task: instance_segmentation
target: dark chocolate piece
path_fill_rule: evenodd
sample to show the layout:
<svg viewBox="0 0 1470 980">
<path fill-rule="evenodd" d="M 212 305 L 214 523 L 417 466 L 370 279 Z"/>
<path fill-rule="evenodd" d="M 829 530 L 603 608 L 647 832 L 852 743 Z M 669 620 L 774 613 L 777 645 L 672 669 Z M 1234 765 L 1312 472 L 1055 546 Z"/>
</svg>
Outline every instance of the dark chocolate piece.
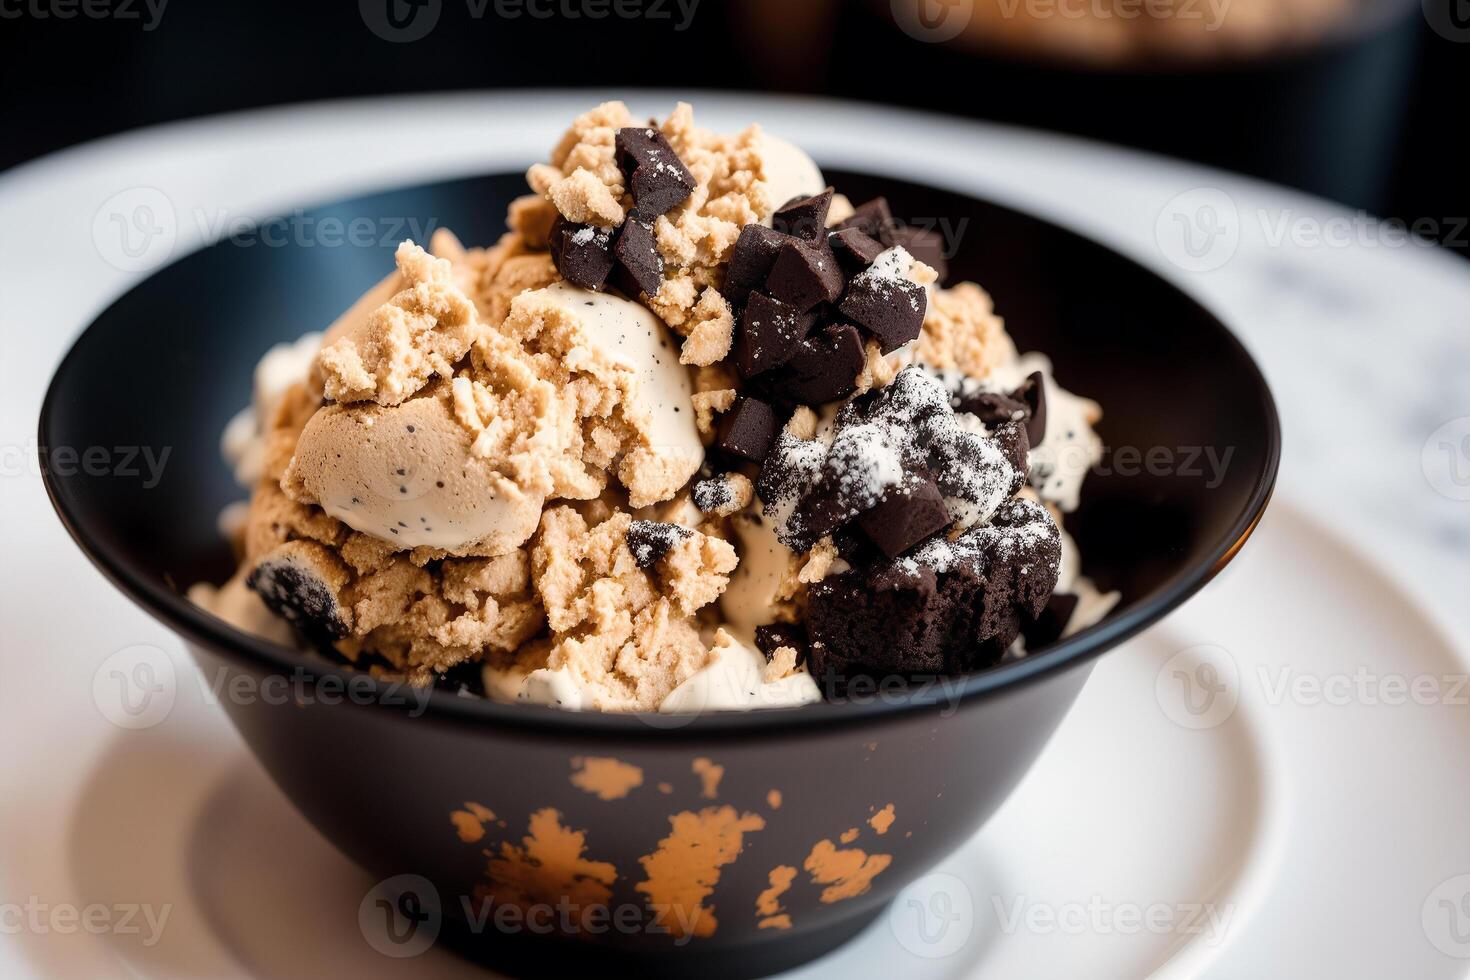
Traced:
<svg viewBox="0 0 1470 980">
<path fill-rule="evenodd" d="M 839 229 L 856 228 L 887 246 L 892 244 L 892 233 L 896 225 L 886 198 L 878 197 L 857 207 L 854 214 L 837 225 Z"/>
<path fill-rule="evenodd" d="M 1079 603 L 1077 595 L 1062 593 L 1054 593 L 1050 598 L 1039 616 L 1030 624 L 1023 624 L 1022 631 L 1026 644 L 1028 653 L 1033 653 L 1042 647 L 1051 645 L 1061 638 Z"/>
<path fill-rule="evenodd" d="M 858 517 L 858 524 L 866 535 L 891 559 L 952 524 L 943 496 L 932 479 L 919 477 L 889 490 L 878 504 Z"/>
<path fill-rule="evenodd" d="M 948 263 L 944 239 L 938 232 L 928 229 L 899 225 L 892 230 L 890 237 L 892 245 L 902 246 L 916 259 L 935 269 L 941 284 L 948 278 Z"/>
<path fill-rule="evenodd" d="M 989 428 L 994 428 L 1006 422 L 1024 421 L 1029 417 L 1030 409 L 1024 400 L 1000 392 L 978 391 L 973 393 L 960 395 L 955 398 L 955 411 L 976 415 Z"/>
<path fill-rule="evenodd" d="M 734 494 L 726 475 L 719 475 L 697 481 L 691 489 L 691 499 L 697 509 L 704 513 L 714 512 L 729 505 L 734 499 Z"/>
<path fill-rule="evenodd" d="M 788 363 L 789 376 L 785 389 L 793 399 L 804 405 L 818 405 L 844 398 L 855 390 L 857 378 L 865 365 L 865 354 L 861 337 L 854 326 L 834 322 L 801 343 Z"/>
<path fill-rule="evenodd" d="M 271 610 L 298 629 L 315 638 L 340 639 L 350 632 L 351 613 L 342 604 L 335 590 L 313 565 L 308 553 L 315 545 L 304 546 L 293 543 L 261 560 L 247 575 L 246 583 Z"/>
<path fill-rule="evenodd" d="M 766 280 L 766 292 L 775 298 L 804 312 L 822 303 L 835 302 L 842 293 L 845 279 L 834 254 L 828 249 L 789 238 L 782 246 Z"/>
<path fill-rule="evenodd" d="M 612 230 L 584 224 L 575 224 L 558 217 L 552 227 L 549 242 L 551 254 L 555 267 L 562 278 L 576 286 L 591 290 L 602 290 L 616 262 L 612 253 Z"/>
<path fill-rule="evenodd" d="M 804 628 L 798 624 L 782 623 L 773 623 L 756 627 L 754 633 L 756 647 L 765 657 L 768 662 L 772 660 L 776 651 L 782 647 L 791 647 L 797 651 L 797 666 L 806 661 L 808 642 Z"/>
<path fill-rule="evenodd" d="M 759 292 L 752 292 L 740 319 L 739 331 L 734 346 L 734 361 L 736 369 L 742 378 L 749 378 L 777 367 L 789 360 L 816 322 L 813 316 Z"/>
<path fill-rule="evenodd" d="M 858 272 L 870 265 L 885 250 L 883 244 L 857 228 L 845 228 L 831 233 L 828 240 L 831 248 L 845 266 L 854 272 Z"/>
<path fill-rule="evenodd" d="M 719 448 L 734 455 L 756 462 L 762 461 L 769 452 L 780 429 L 772 406 L 755 398 L 740 396 L 730 410 L 722 415 L 717 429 L 716 444 Z"/>
<path fill-rule="evenodd" d="M 919 337 L 927 307 L 927 293 L 922 286 L 891 273 L 874 268 L 857 275 L 850 283 L 839 307 L 840 312 L 878 339 L 885 355 Z"/>
<path fill-rule="evenodd" d="M 665 213 L 687 200 L 696 186 L 696 181 L 660 131 L 647 127 L 631 127 L 618 130 L 615 140 L 616 159 L 626 178 L 637 210 L 644 220 L 649 220 Z"/>
<path fill-rule="evenodd" d="M 661 559 L 679 542 L 691 536 L 692 531 L 677 524 L 642 520 L 635 520 L 630 525 L 625 535 L 627 545 L 639 568 L 646 570 L 652 567 Z"/>
<path fill-rule="evenodd" d="M 790 238 L 782 233 L 758 224 L 749 224 L 744 226 L 732 251 L 722 292 L 728 300 L 737 304 L 743 302 L 750 291 L 763 286 L 782 247 Z"/>
<path fill-rule="evenodd" d="M 824 235 L 828 213 L 835 191 L 829 187 L 820 194 L 805 198 L 799 198 L 787 203 L 774 213 L 771 224 L 777 230 L 808 242 L 815 243 Z"/>
<path fill-rule="evenodd" d="M 1032 372 L 1015 395 L 1023 399 L 1028 407 L 1029 415 L 1026 421 L 1026 429 L 1030 447 L 1034 447 L 1040 445 L 1045 435 L 1047 419 L 1047 404 L 1045 390 L 1045 379 L 1042 371 Z"/>
<path fill-rule="evenodd" d="M 663 282 L 664 262 L 656 247 L 651 224 L 647 224 L 630 214 L 620 229 L 613 247 L 613 255 L 619 267 L 619 280 L 626 292 L 635 297 L 640 291 L 651 296 L 658 294 Z"/>
<path fill-rule="evenodd" d="M 899 559 L 829 577 L 810 587 L 806 627 L 811 640 L 809 668 L 820 684 L 859 675 L 955 674 L 997 662 L 1027 622 L 1042 613 L 1055 587 L 1060 558 L 1060 534 L 1045 508 L 1033 501 L 1010 500 L 996 514 L 992 524 L 970 530 L 952 542 L 935 538 Z"/>
</svg>

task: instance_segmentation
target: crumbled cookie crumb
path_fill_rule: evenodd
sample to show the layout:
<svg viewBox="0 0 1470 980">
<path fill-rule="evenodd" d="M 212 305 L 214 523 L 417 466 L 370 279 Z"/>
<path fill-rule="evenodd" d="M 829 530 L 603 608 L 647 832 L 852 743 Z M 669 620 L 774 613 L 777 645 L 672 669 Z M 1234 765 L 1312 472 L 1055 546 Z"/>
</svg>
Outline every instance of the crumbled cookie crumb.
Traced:
<svg viewBox="0 0 1470 980">
<path fill-rule="evenodd" d="M 399 405 L 423 387 L 432 376 L 450 377 L 454 363 L 467 353 L 479 329 L 476 307 L 455 284 L 451 262 L 431 255 L 410 241 L 398 248 L 396 259 L 404 288 L 361 323 L 321 349 L 317 363 L 327 397 L 338 402 L 374 401 L 381 405 Z"/>
</svg>

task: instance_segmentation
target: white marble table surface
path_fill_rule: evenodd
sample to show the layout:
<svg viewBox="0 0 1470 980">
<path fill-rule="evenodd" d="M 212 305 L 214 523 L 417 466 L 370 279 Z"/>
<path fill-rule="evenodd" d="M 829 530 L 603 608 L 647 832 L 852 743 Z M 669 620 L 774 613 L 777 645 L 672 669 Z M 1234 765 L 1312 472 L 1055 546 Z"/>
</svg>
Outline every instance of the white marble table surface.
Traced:
<svg viewBox="0 0 1470 980">
<path fill-rule="evenodd" d="M 1068 224 L 1155 268 L 1202 299 L 1236 329 L 1262 364 L 1279 399 L 1286 434 L 1280 493 L 1358 546 L 1470 650 L 1470 262 L 1433 248 L 1409 243 L 1328 203 L 1243 178 L 1087 142 L 1026 131 L 839 102 L 680 92 L 698 105 L 700 122 L 726 130 L 754 121 L 799 140 L 821 161 L 970 190 Z M 599 98 L 588 93 L 414 97 L 311 105 L 181 123 L 91 143 L 0 174 L 0 468 L 5 560 L 0 565 L 0 704 L 5 750 L 0 799 L 26 798 L 28 811 L 67 813 L 68 773 L 95 764 L 106 723 L 70 703 L 87 701 L 96 663 L 127 643 L 174 644 L 166 632 L 108 586 L 72 545 L 51 512 L 33 465 L 37 413 L 51 370 L 88 320 L 158 262 L 201 245 L 219 217 L 259 217 L 401 183 L 523 167 L 553 145 L 569 117 Z M 174 243 L 130 259 L 107 242 L 113 213 L 131 219 L 140 203 L 173 213 Z M 7 879 L 64 895 L 65 844 L 26 832 L 24 853 L 10 853 Z M 665 112 L 674 94 L 621 92 L 639 112 Z M 15 811 L 0 806 L 0 840 L 13 842 Z M 1194 251 L 1182 250 L 1178 235 L 1187 224 L 1195 230 Z M 0 946 L 5 975 L 26 975 Z"/>
</svg>

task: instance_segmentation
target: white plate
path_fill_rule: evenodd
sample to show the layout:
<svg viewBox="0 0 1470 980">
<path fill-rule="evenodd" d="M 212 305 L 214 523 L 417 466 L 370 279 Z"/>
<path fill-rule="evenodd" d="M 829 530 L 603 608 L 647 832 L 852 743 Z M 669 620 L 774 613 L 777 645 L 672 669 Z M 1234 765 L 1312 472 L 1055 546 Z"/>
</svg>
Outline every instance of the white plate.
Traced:
<svg viewBox="0 0 1470 980">
<path fill-rule="evenodd" d="M 1257 353 L 1280 398 L 1287 443 L 1280 499 L 1255 540 L 1221 581 L 1140 641 L 1104 660 L 1047 755 L 988 829 L 884 923 L 804 976 L 1163 976 L 1434 977 L 1463 975 L 1470 956 L 1470 810 L 1463 775 L 1469 711 L 1457 704 L 1269 703 L 1280 677 L 1257 668 L 1290 665 L 1300 677 L 1338 676 L 1427 677 L 1449 695 L 1464 670 L 1428 608 L 1467 626 L 1464 503 L 1420 458 L 1431 430 L 1464 415 L 1462 315 L 1470 296 L 1465 263 L 1426 248 L 1302 247 L 1264 235 L 1282 215 L 1319 222 L 1342 215 L 1328 204 L 1225 174 L 1060 137 L 865 105 L 778 97 L 684 93 L 705 123 L 726 130 L 760 119 L 834 164 L 892 173 L 991 196 L 1091 233 L 1205 296 Z M 370 884 L 303 824 L 251 760 L 219 711 L 186 683 L 165 724 L 124 732 L 98 713 L 92 688 L 117 653 L 142 643 L 175 658 L 182 678 L 194 676 L 175 638 L 105 583 L 63 535 L 33 471 L 35 418 L 46 380 L 74 334 L 143 271 L 108 248 L 112 218 L 161 192 L 167 199 L 174 247 L 149 262 L 190 251 L 229 222 L 388 186 L 522 166 L 553 146 L 567 120 L 605 94 L 570 92 L 431 96 L 310 105 L 197 121 L 96 142 L 0 177 L 0 499 L 6 555 L 0 569 L 0 928 L 0 976 L 379 976 L 388 971 L 356 932 L 356 905 Z M 1238 254 L 1224 267 L 1196 275 L 1171 264 L 1155 222 L 1202 188 L 1224 188 L 1242 223 Z M 1169 659 L 1200 644 L 1225 648 L 1242 684 L 1237 709 L 1213 728 L 1189 729 L 1169 688 L 1199 665 Z M 1129 912 L 1209 902 L 1231 917 L 1223 938 L 1130 929 Z M 145 947 L 146 923 L 121 924 L 113 905 L 171 909 L 161 942 Z M 401 976 L 479 975 L 445 953 L 398 964 Z M 1094 895 L 1108 930 L 1048 928 L 1045 915 L 1085 912 Z M 64 915 L 103 902 L 115 930 L 91 937 Z M 674 94 L 630 93 L 638 112 L 666 112 Z M 1352 536 L 1352 549 L 1302 517 L 1293 500 Z"/>
<path fill-rule="evenodd" d="M 889 914 L 849 946 L 793 975 L 803 977 L 1213 976 L 1450 977 L 1462 975 L 1470 942 L 1460 915 L 1470 873 L 1470 787 L 1459 777 L 1470 732 L 1462 681 L 1466 669 L 1425 616 L 1356 554 L 1280 502 L 1227 574 L 1167 622 L 1105 658 L 1037 766 L 987 828 L 945 864 L 904 892 Z M 357 909 L 373 883 L 320 838 L 265 777 L 197 685 L 185 682 L 165 723 L 114 735 L 99 764 L 72 788 L 66 844 L 76 904 L 172 906 L 158 942 L 147 946 L 148 932 L 95 938 L 25 935 L 22 944 L 50 975 L 94 973 L 110 961 L 146 978 L 377 976 L 390 965 L 368 946 L 357 926 Z M 444 951 L 392 964 L 395 975 L 439 978 L 485 975 Z M 1372 704 L 1361 692 L 1392 699 L 1389 677 L 1430 679 L 1443 695 L 1432 704 Z M 1334 681 L 1316 704 L 1299 679 L 1282 694 L 1281 677 L 1353 680 L 1346 703 Z M 1359 689 L 1358 668 L 1375 681 Z"/>
</svg>

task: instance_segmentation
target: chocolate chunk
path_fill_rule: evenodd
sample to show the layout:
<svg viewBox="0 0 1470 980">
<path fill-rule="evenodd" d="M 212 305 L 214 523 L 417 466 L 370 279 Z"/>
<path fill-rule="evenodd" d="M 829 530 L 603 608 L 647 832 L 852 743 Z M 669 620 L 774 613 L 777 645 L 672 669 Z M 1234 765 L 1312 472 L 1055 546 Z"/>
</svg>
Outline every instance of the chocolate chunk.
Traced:
<svg viewBox="0 0 1470 980">
<path fill-rule="evenodd" d="M 798 402 L 807 405 L 818 405 L 844 398 L 855 390 L 857 376 L 861 373 L 866 360 L 862 340 L 856 328 L 848 324 L 834 323 L 827 326 L 800 344 L 788 364 L 789 376 L 784 389 Z"/>
<path fill-rule="evenodd" d="M 690 196 L 697 184 L 695 178 L 679 158 L 662 133 L 655 129 L 634 127 L 620 130 L 616 139 L 618 162 L 626 177 L 636 210 L 649 221 L 683 203 Z"/>
<path fill-rule="evenodd" d="M 948 264 L 945 244 L 942 236 L 936 231 L 909 226 L 899 225 L 892 230 L 890 237 L 890 244 L 904 247 L 913 257 L 936 270 L 939 282 L 944 282 L 948 276 Z"/>
<path fill-rule="evenodd" d="M 690 537 L 693 532 L 677 524 L 651 521 L 635 520 L 630 525 L 625 535 L 627 545 L 639 568 L 646 570 L 652 567 L 661 559 L 679 542 Z"/>
<path fill-rule="evenodd" d="M 1036 502 L 1017 499 L 1000 508 L 991 525 L 970 530 L 953 541 L 935 537 L 899 559 L 829 577 L 810 587 L 806 627 L 811 640 L 809 667 L 820 683 L 860 675 L 953 674 L 996 663 L 1020 632 L 1023 621 L 1036 618 L 1044 610 L 1055 586 L 1060 559 L 1060 533 L 1044 508 Z"/>
<path fill-rule="evenodd" d="M 782 246 L 766 280 L 766 292 L 775 298 L 804 312 L 822 303 L 834 303 L 843 293 L 844 277 L 836 258 L 829 249 L 789 238 Z"/>
<path fill-rule="evenodd" d="M 752 292 L 741 316 L 739 330 L 734 347 L 735 368 L 742 378 L 749 378 L 779 366 L 789 360 L 816 322 L 813 316 L 759 292 Z"/>
<path fill-rule="evenodd" d="M 880 197 L 869 201 L 856 208 L 854 214 L 838 224 L 839 229 L 857 229 L 888 246 L 892 244 L 891 237 L 896 224 L 885 197 Z"/>
<path fill-rule="evenodd" d="M 934 481 L 926 477 L 917 477 L 889 490 L 877 505 L 858 517 L 858 524 L 866 535 L 890 558 L 894 558 L 925 539 L 949 526 L 951 521 L 943 496 Z"/>
<path fill-rule="evenodd" d="M 858 275 L 850 283 L 839 307 L 840 312 L 878 339 L 885 355 L 919 337 L 927 307 L 927 293 L 922 286 L 884 270 L 873 268 Z"/>
<path fill-rule="evenodd" d="M 584 224 L 575 224 L 558 217 L 552 227 L 549 242 L 554 265 L 562 278 L 576 286 L 591 290 L 602 290 L 616 262 L 612 253 L 612 230 Z"/>
<path fill-rule="evenodd" d="M 855 272 L 860 271 L 870 265 L 884 249 L 882 243 L 857 228 L 845 228 L 831 233 L 828 240 L 831 248 L 845 266 Z"/>
<path fill-rule="evenodd" d="M 1047 406 L 1045 390 L 1045 379 L 1042 372 L 1038 371 L 1028 376 L 1025 383 L 1013 396 L 1023 399 L 1029 410 L 1026 426 L 1029 445 L 1032 449 L 1041 444 L 1045 436 L 1047 419 Z"/>
<path fill-rule="evenodd" d="M 632 127 L 618 130 L 615 140 L 615 151 L 618 164 L 627 179 L 638 212 L 646 221 L 663 214 L 688 199 L 697 184 L 694 177 L 678 157 L 662 133 L 654 128 Z"/>
<path fill-rule="evenodd" d="M 991 434 L 965 431 L 956 427 L 937 432 L 926 447 L 928 467 L 944 495 L 968 504 L 965 524 L 984 523 L 997 508 L 1024 486 L 1027 473 L 1025 431 L 1023 424 L 1009 421 Z"/>
<path fill-rule="evenodd" d="M 731 254 L 722 292 L 732 303 L 742 303 L 750 291 L 763 286 L 782 247 L 790 238 L 782 233 L 758 224 L 749 224 L 744 226 Z"/>
<path fill-rule="evenodd" d="M 797 666 L 806 661 L 808 642 L 804 628 L 798 624 L 782 623 L 773 623 L 756 627 L 754 633 L 756 647 L 765 657 L 768 662 L 772 660 L 777 650 L 783 647 L 791 647 L 797 651 Z"/>
<path fill-rule="evenodd" d="M 834 195 L 834 189 L 829 187 L 818 195 L 792 200 L 774 213 L 771 223 L 776 230 L 815 244 L 824 234 L 828 212 Z"/>
<path fill-rule="evenodd" d="M 1077 595 L 1062 593 L 1056 593 L 1051 596 L 1041 614 L 1031 623 L 1022 625 L 1022 633 L 1026 642 L 1028 653 L 1033 653 L 1042 647 L 1051 645 L 1061 638 L 1079 603 Z"/>
<path fill-rule="evenodd" d="M 715 443 L 720 449 L 751 461 L 760 462 L 766 457 L 780 429 L 772 406 L 755 398 L 742 396 L 737 398 L 733 407 L 721 416 Z"/>
<path fill-rule="evenodd" d="M 1002 424 L 992 431 L 992 436 L 1011 467 L 1020 477 L 1014 490 L 1018 491 L 1029 471 L 1029 455 L 1031 447 L 1029 440 L 1029 429 L 1027 424 L 1016 422 Z"/>
<path fill-rule="evenodd" d="M 976 415 L 988 427 L 992 429 L 1006 422 L 1025 421 L 1029 416 L 1031 410 L 1024 400 L 999 392 L 977 391 L 972 393 L 961 394 L 955 398 L 955 411 Z"/>
<path fill-rule="evenodd" d="M 330 566 L 335 563 L 318 544 L 305 542 L 290 542 L 264 557 L 247 575 L 246 583 L 274 613 L 315 639 L 338 640 L 349 633 L 352 616 L 350 609 L 346 607 L 333 584 Z"/>
<path fill-rule="evenodd" d="M 734 491 L 724 474 L 697 481 L 691 489 L 691 499 L 697 509 L 704 513 L 714 512 L 731 504 L 734 499 Z"/>
<path fill-rule="evenodd" d="M 631 214 L 621 227 L 613 247 L 613 255 L 619 267 L 619 284 L 631 295 L 635 297 L 641 292 L 652 296 L 658 293 L 663 282 L 663 260 L 656 247 L 651 224 L 647 224 Z"/>
</svg>

